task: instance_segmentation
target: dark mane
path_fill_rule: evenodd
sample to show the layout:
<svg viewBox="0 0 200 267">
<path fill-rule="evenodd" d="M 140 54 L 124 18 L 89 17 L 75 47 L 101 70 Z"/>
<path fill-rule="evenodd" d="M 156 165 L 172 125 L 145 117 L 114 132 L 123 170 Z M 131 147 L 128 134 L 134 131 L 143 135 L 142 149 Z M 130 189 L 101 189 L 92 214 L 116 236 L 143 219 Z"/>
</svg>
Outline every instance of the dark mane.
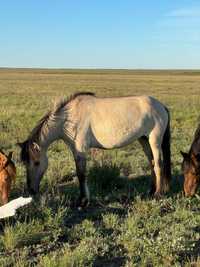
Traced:
<svg viewBox="0 0 200 267">
<path fill-rule="evenodd" d="M 64 107 L 79 96 L 89 95 L 90 96 L 95 96 L 95 94 L 91 92 L 78 92 L 71 95 L 71 96 L 65 99 L 61 99 L 59 102 L 54 105 L 53 109 L 47 112 L 38 122 L 31 132 L 29 136 L 28 140 L 37 141 L 41 132 L 42 128 L 44 128 L 47 124 L 51 116 L 58 116 L 61 111 L 62 111 Z"/>
<path fill-rule="evenodd" d="M 78 92 L 73 94 L 67 98 L 60 101 L 56 106 L 56 110 L 53 111 L 58 114 L 64 107 L 79 96 L 89 95 L 90 96 L 95 96 L 95 94 L 91 92 Z"/>
<path fill-rule="evenodd" d="M 31 139 L 38 139 L 33 137 L 35 137 L 39 136 L 38 135 L 41 131 L 41 130 L 47 121 L 48 121 L 51 114 L 51 111 L 48 112 L 39 120 L 37 124 L 33 129 L 30 134 L 28 139 L 30 140 Z"/>
</svg>

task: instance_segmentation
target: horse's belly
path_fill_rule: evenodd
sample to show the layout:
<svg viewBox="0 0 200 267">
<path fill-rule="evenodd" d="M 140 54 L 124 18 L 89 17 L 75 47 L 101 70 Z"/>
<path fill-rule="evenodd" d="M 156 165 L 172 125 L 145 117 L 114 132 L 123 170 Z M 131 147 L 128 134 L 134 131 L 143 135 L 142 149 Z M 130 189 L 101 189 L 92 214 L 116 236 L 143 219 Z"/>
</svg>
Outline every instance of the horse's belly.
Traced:
<svg viewBox="0 0 200 267">
<path fill-rule="evenodd" d="M 122 147 L 129 144 L 135 140 L 136 140 L 144 134 L 142 127 L 135 129 L 128 127 L 123 127 L 119 128 L 113 128 L 109 130 L 105 128 L 99 129 L 96 132 L 94 129 L 93 135 L 95 138 L 95 146 L 107 149 L 117 148 Z"/>
</svg>

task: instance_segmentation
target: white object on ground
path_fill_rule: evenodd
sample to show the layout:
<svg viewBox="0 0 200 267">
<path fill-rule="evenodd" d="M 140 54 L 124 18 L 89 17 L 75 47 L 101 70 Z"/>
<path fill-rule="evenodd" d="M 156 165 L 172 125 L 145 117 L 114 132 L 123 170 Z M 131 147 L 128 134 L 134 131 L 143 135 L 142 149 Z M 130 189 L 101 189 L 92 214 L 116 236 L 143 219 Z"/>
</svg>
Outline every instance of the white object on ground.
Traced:
<svg viewBox="0 0 200 267">
<path fill-rule="evenodd" d="M 16 199 L 15 199 L 0 207 L 0 219 L 12 216 L 16 215 L 15 214 L 17 209 L 25 205 L 29 204 L 32 200 L 32 198 L 31 197 L 23 198 L 25 197 L 20 197 Z"/>
</svg>

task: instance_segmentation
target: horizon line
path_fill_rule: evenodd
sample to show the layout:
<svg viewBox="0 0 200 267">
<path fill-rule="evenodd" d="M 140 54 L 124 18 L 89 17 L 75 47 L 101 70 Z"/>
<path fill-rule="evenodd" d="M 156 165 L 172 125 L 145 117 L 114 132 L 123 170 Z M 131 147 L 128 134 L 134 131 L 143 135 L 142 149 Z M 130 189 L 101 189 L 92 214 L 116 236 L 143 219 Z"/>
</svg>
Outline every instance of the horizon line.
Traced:
<svg viewBox="0 0 200 267">
<path fill-rule="evenodd" d="M 52 67 L 0 67 L 0 70 L 10 70 L 14 69 L 21 70 L 84 70 L 109 70 L 116 70 L 133 71 L 172 71 L 200 71 L 200 68 L 109 68 L 97 67 L 99 68 L 91 67 Z"/>
</svg>

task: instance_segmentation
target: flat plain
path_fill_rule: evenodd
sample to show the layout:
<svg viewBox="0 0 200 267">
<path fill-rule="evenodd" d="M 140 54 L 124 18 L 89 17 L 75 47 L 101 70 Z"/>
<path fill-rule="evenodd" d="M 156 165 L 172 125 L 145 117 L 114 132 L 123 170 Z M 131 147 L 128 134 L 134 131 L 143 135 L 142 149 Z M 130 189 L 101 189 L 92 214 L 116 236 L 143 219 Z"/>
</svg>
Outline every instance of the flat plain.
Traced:
<svg viewBox="0 0 200 267">
<path fill-rule="evenodd" d="M 20 209 L 16 216 L 0 222 L 0 266 L 43 266 L 47 267 L 90 266 L 102 267 L 135 266 L 200 266 L 200 198 L 198 194 L 192 198 L 185 198 L 183 194 L 180 150 L 188 151 L 192 141 L 195 130 L 199 122 L 200 108 L 200 71 L 170 71 L 92 70 L 56 70 L 34 69 L 0 69 L 0 148 L 7 152 L 14 150 L 14 158 L 17 168 L 17 179 L 11 194 L 11 199 L 25 194 L 26 188 L 25 170 L 19 159 L 19 149 L 15 144 L 25 139 L 38 120 L 49 110 L 53 101 L 61 97 L 68 97 L 75 92 L 90 91 L 100 96 L 151 95 L 158 99 L 169 108 L 171 116 L 171 146 L 173 179 L 170 193 L 158 201 L 149 196 L 150 180 L 150 172 L 148 163 L 139 144 L 136 142 L 122 149 L 107 151 L 93 151 L 88 154 L 87 174 L 91 191 L 91 204 L 86 210 L 79 210 L 75 207 L 78 194 L 78 186 L 73 159 L 67 147 L 60 141 L 53 144 L 48 151 L 49 159 L 49 168 L 41 183 L 40 194 L 29 207 Z"/>
</svg>

